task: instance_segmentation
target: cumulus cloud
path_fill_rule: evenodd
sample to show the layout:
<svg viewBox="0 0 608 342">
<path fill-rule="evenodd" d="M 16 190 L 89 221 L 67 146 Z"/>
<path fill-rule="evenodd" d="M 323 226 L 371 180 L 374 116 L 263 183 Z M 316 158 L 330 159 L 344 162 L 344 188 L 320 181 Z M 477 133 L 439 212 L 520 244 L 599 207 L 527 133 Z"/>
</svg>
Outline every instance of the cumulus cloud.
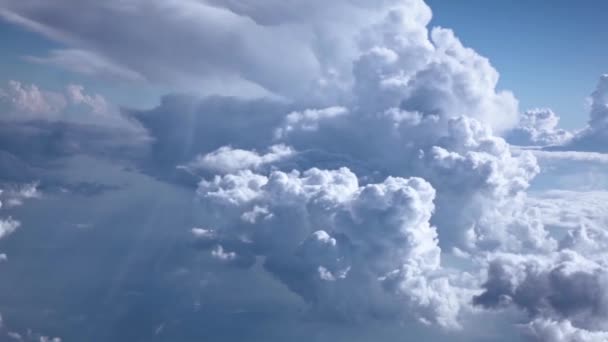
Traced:
<svg viewBox="0 0 608 342">
<path fill-rule="evenodd" d="M 7 236 L 14 232 L 20 225 L 21 224 L 17 221 L 12 219 L 13 218 L 7 218 L 9 219 L 4 219 L 0 220 L 0 238 L 6 237 Z"/>
<path fill-rule="evenodd" d="M 16 185 L 9 186 L 8 189 L 0 189 L 0 210 L 5 209 L 8 207 L 12 207 L 22 205 L 24 200 L 39 197 L 40 193 L 37 189 L 38 183 L 30 183 L 32 184 Z M 11 234 L 19 228 L 21 224 L 20 222 L 10 217 L 6 218 L 0 218 L 0 239 L 1 239 Z M 7 259 L 5 254 L 3 259 Z"/>
<path fill-rule="evenodd" d="M 599 80 L 595 90 L 594 90 L 589 99 L 590 105 L 590 117 L 586 128 L 578 132 L 569 143 L 557 148 L 559 150 L 572 150 L 598 152 L 606 152 L 606 141 L 608 141 L 608 75 L 602 75 Z"/>
<path fill-rule="evenodd" d="M 187 164 L 179 167 L 190 171 L 205 170 L 220 173 L 229 173 L 244 169 L 257 169 L 266 164 L 278 162 L 283 159 L 291 156 L 295 153 L 293 149 L 288 146 L 278 144 L 271 146 L 267 154 L 260 154 L 254 151 L 243 150 L 225 146 L 202 156 L 197 156 L 194 160 Z"/>
<path fill-rule="evenodd" d="M 516 308 L 528 316 L 525 333 L 539 340 L 564 341 L 600 337 L 607 331 L 605 234 L 601 225 L 566 220 L 561 235 L 553 231 L 559 218 L 585 213 L 581 207 L 565 205 L 567 196 L 533 195 L 527 191 L 540 171 L 537 158 L 603 159 L 603 155 L 514 149 L 499 135 L 504 133 L 509 141 L 540 146 L 566 143 L 571 134 L 557 128 L 559 118 L 549 110 L 531 110 L 518 117 L 518 103 L 512 93 L 495 88 L 500 76 L 485 57 L 464 46 L 450 29 L 428 27 L 432 17 L 430 8 L 418 0 L 306 2 L 189 1 L 131 0 L 118 2 L 30 0 L 8 4 L 1 14 L 6 19 L 42 33 L 71 47 L 51 52 L 50 57 L 29 57 L 33 62 L 50 63 L 88 74 L 105 74 L 171 84 L 219 79 L 241 86 L 252 83 L 266 98 L 216 96 L 201 98 L 183 95 L 166 95 L 156 109 L 119 111 L 99 95 L 87 94 L 81 86 L 70 86 L 63 92 L 49 92 L 14 82 L 1 94 L 7 123 L 34 120 L 86 123 L 140 123 L 153 138 L 144 154 L 136 157 L 137 170 L 174 183 L 185 172 L 190 185 L 196 180 L 196 225 L 187 236 L 218 265 L 266 271 L 323 317 L 369 319 L 389 317 L 452 329 L 465 327 L 483 311 Z M 606 103 L 602 82 L 593 96 L 592 125 L 600 128 Z M 140 27 L 164 27 L 153 35 Z M 82 14 L 79 18 L 65 15 L 67 8 Z M 589 132 L 574 136 L 572 144 Z M 469 273 L 473 265 L 481 273 Z"/>
<path fill-rule="evenodd" d="M 132 153 L 143 148 L 149 141 L 149 136 L 142 124 L 125 114 L 99 94 L 87 93 L 82 85 L 69 84 L 61 91 L 44 90 L 33 84 L 28 85 L 15 81 L 9 81 L 6 87 L 0 88 L 0 139 L 2 152 L 25 164 L 46 164 L 50 159 L 75 153 L 106 154 L 112 151 L 112 155 Z"/>
<path fill-rule="evenodd" d="M 247 253 L 255 253 L 267 257 L 266 267 L 291 289 L 321 310 L 339 311 L 342 315 L 375 314 L 384 315 L 410 309 L 401 313 L 427 323 L 435 323 L 447 327 L 457 327 L 461 299 L 446 277 L 441 275 L 440 254 L 436 230 L 429 223 L 433 210 L 434 190 L 430 184 L 419 178 L 406 179 L 389 177 L 383 183 L 360 185 L 357 176 L 345 168 L 335 170 L 311 169 L 302 173 L 295 171 L 287 173 L 275 171 L 266 176 L 244 171 L 201 182 L 197 191 L 203 206 L 213 208 L 211 212 L 216 219 L 207 223 L 216 227 L 218 241 L 239 240 L 243 243 L 231 243 Z M 217 259 L 228 260 L 234 258 L 240 251 L 226 252 L 221 244 L 211 251 Z M 243 214 L 264 208 L 265 220 L 243 220 Z M 209 237 L 208 231 L 196 230 L 195 235 Z"/>
<path fill-rule="evenodd" d="M 494 134 L 510 129 L 518 119 L 517 101 L 510 92 L 496 90 L 498 75 L 488 60 L 462 45 L 451 30 L 442 28 L 426 29 L 432 14 L 425 4 L 415 1 L 388 8 L 363 30 L 356 45 L 362 54 L 352 58 L 353 67 L 349 91 L 326 106 L 308 103 L 214 98 L 198 101 L 167 97 L 158 108 L 136 114 L 157 138 L 151 150 L 164 162 L 181 160 L 178 165 L 197 165 L 219 175 L 207 174 L 197 188 L 202 214 L 201 225 L 212 229 L 192 231 L 200 247 L 209 249 L 217 259 L 265 257 L 265 268 L 320 312 L 337 312 L 371 316 L 394 315 L 413 318 L 420 322 L 448 327 L 460 327 L 459 313 L 467 309 L 476 281 L 464 284 L 461 271 L 453 272 L 440 265 L 441 246 L 476 255 L 498 253 L 546 253 L 557 248 L 557 241 L 548 234 L 537 212 L 526 207 L 526 191 L 539 170 L 535 157 L 529 152 L 512 153 L 509 144 Z M 299 152 L 289 158 L 276 158 L 271 148 L 280 143 Z M 363 298 L 353 304 L 349 298 Z"/>
<path fill-rule="evenodd" d="M 533 318 L 560 320 L 567 320 L 578 328 L 600 332 L 606 330 L 606 282 L 608 275 L 603 255 L 582 250 L 578 251 L 565 248 L 555 254 L 547 256 L 503 255 L 491 261 L 488 271 L 488 280 L 484 285 L 485 291 L 473 299 L 476 304 L 491 308 L 514 305 L 524 310 Z"/>
<path fill-rule="evenodd" d="M 533 342 L 600 342 L 608 339 L 608 333 L 604 332 L 594 332 L 574 327 L 572 325 L 569 321 L 554 321 L 538 319 L 524 326 L 523 330 L 526 336 Z"/>
<path fill-rule="evenodd" d="M 26 120 L 35 118 L 39 115 L 46 115 L 47 118 L 53 118 L 67 106 L 67 102 L 64 96 L 54 92 L 42 91 L 35 85 L 24 85 L 17 81 L 9 81 L 7 86 L 0 90 L 0 99 L 3 107 L 3 113 L 2 117 L 6 120 L 8 118 L 15 120 Z"/>
<path fill-rule="evenodd" d="M 511 144 L 526 146 L 541 146 L 562 145 L 568 142 L 574 136 L 571 132 L 558 128 L 559 118 L 551 109 L 542 108 L 525 111 L 521 116 L 518 125 L 508 133 L 506 138 Z"/>
<path fill-rule="evenodd" d="M 343 107 L 331 107 L 318 110 L 308 109 L 301 112 L 296 111 L 288 114 L 280 128 L 275 130 L 275 138 L 279 139 L 289 134 L 291 131 L 296 130 L 313 131 L 318 129 L 319 122 L 325 119 L 337 117 L 348 113 L 347 109 Z"/>
<path fill-rule="evenodd" d="M 42 195 L 38 189 L 39 182 L 34 182 L 33 183 L 15 186 L 7 186 L 4 190 L 0 190 L 0 198 L 7 206 L 11 207 L 18 206 L 23 204 L 24 200 L 35 198 L 38 198 Z M 0 201 L 0 208 L 2 207 L 2 203 Z"/>
<path fill-rule="evenodd" d="M 65 91 L 61 92 L 42 90 L 35 84 L 27 85 L 17 81 L 9 81 L 6 87 L 0 89 L 0 104 L 2 111 L 0 120 L 8 122 L 17 122 L 21 123 L 30 121 L 63 122 L 82 124 L 109 126 L 126 130 L 138 130 L 137 123 L 123 116 L 117 108 L 110 105 L 101 94 L 87 94 L 83 86 L 72 84 L 66 86 Z"/>
</svg>

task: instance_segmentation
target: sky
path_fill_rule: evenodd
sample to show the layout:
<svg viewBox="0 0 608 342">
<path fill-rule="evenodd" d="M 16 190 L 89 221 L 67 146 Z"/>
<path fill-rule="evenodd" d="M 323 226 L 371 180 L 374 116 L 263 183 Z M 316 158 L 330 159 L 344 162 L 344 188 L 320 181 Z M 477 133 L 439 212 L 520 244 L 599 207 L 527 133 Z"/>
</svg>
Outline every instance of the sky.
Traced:
<svg viewBox="0 0 608 342">
<path fill-rule="evenodd" d="M 433 24 L 453 28 L 466 44 L 490 59 L 501 75 L 500 87 L 515 91 L 522 108 L 549 107 L 561 116 L 563 126 L 572 129 L 583 127 L 586 119 L 585 99 L 591 91 L 598 75 L 606 72 L 606 59 L 608 47 L 598 44 L 598 39 L 608 33 L 608 25 L 603 17 L 608 5 L 602 1 L 588 1 L 577 3 L 571 1 L 559 0 L 548 3 L 540 1 L 525 3 L 518 1 L 432 1 L 428 4 L 434 9 Z"/>
<path fill-rule="evenodd" d="M 64 342 L 69 341 L 348 341 L 601 342 L 608 340 L 608 211 L 603 204 L 608 198 L 608 48 L 597 41 L 608 29 L 602 17 L 607 5 L 600 1 L 510 2 L 410 0 L 263 1 L 229 0 L 0 0 L 0 192 L 0 341 Z"/>
</svg>

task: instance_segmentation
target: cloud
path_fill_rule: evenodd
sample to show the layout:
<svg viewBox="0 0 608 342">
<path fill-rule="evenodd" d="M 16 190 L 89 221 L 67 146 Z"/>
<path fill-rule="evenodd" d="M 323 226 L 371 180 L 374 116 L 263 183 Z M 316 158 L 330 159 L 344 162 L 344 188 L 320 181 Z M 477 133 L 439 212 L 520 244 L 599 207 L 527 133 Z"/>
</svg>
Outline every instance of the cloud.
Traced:
<svg viewBox="0 0 608 342">
<path fill-rule="evenodd" d="M 436 232 L 429 222 L 433 209 L 434 189 L 422 179 L 387 178 L 383 183 L 360 186 L 356 175 L 346 168 L 336 170 L 311 169 L 302 173 L 295 171 L 288 173 L 275 171 L 266 176 L 244 171 L 201 182 L 197 191 L 203 207 L 212 207 L 211 216 L 216 218 L 206 224 L 216 227 L 217 240 L 231 244 L 238 249 L 228 252 L 219 244 L 211 253 L 221 260 L 228 260 L 243 252 L 267 257 L 266 267 L 291 289 L 322 311 L 339 311 L 341 315 L 376 314 L 385 315 L 399 309 L 400 304 L 411 311 L 403 313 L 425 322 L 450 327 L 458 327 L 457 318 L 461 300 L 447 278 L 441 275 L 440 256 Z M 264 219 L 250 220 L 245 215 L 256 210 L 263 211 Z M 196 229 L 195 234 L 207 238 L 213 235 Z"/>
<path fill-rule="evenodd" d="M 292 300 L 287 313 L 328 322 L 401 322 L 429 332 L 435 325 L 465 339 L 486 315 L 506 320 L 506 324 L 524 322 L 526 333 L 534 338 L 563 340 L 603 336 L 606 318 L 606 235 L 602 226 L 603 210 L 597 206 L 604 193 L 528 192 L 545 162 L 605 162 L 602 154 L 515 149 L 508 141 L 542 146 L 569 142 L 570 134 L 557 128 L 559 118 L 549 110 L 531 110 L 520 117 L 514 94 L 496 88 L 500 76 L 487 59 L 464 45 L 449 28 L 428 28 L 433 13 L 421 0 L 305 2 L 190 1 L 130 0 L 118 2 L 32 0 L 5 5 L 3 18 L 44 34 L 68 47 L 29 60 L 57 65 L 82 73 L 177 85 L 211 83 L 217 78 L 236 88 L 251 86 L 259 92 L 237 91 L 237 96 L 166 95 L 156 108 L 119 110 L 100 95 L 87 93 L 82 86 L 68 86 L 65 91 L 53 92 L 14 82 L 2 92 L 1 141 L 8 154 L 25 159 L 34 149 L 42 159 L 91 150 L 122 166 L 136 167 L 97 177 L 125 177 L 110 224 L 127 215 L 128 230 L 120 224 L 120 241 L 108 240 L 133 267 L 109 278 L 127 278 L 129 290 L 144 292 L 143 298 L 125 301 L 153 313 L 146 323 L 175 333 L 177 322 L 201 317 L 201 297 L 212 302 L 205 309 L 222 319 L 239 320 L 213 307 L 214 294 L 230 297 L 232 308 L 241 315 L 257 295 L 280 289 L 259 301 L 266 307 Z M 123 155 L 122 150 L 138 133 L 146 137 L 141 153 Z M 162 281 L 152 277 L 146 256 L 162 264 Z M 593 105 L 593 125 L 600 128 L 604 106 Z M 125 210 L 124 197 L 154 205 L 135 205 L 135 210 Z M 518 312 L 517 320 L 506 314 L 488 315 L 490 310 Z M 130 326 L 132 316 L 146 316 L 128 311 L 121 323 Z M 603 102 L 601 84 L 593 97 L 594 104 Z M 99 238 L 106 236 L 92 228 L 82 233 Z M 166 227 L 157 228 L 159 216 L 167 215 Z M 131 184 L 146 195 L 131 197 Z M 183 195 L 196 188 L 196 202 Z M 238 280 L 255 278 L 257 287 Z M 207 285 L 214 282 L 218 288 L 208 293 Z M 164 27 L 153 33 L 145 27 Z M 147 310 L 158 304 L 163 310 Z M 576 198 L 580 204 L 565 205 Z"/>
<path fill-rule="evenodd" d="M 507 133 L 506 140 L 513 144 L 524 146 L 543 146 L 562 145 L 569 142 L 573 135 L 572 133 L 562 129 L 557 128 L 559 121 L 559 117 L 550 109 L 544 108 L 538 109 L 526 110 L 521 116 L 517 127 Z"/>
<path fill-rule="evenodd" d="M 553 321 L 538 319 L 524 326 L 523 329 L 525 334 L 531 341 L 538 342 L 600 342 L 608 339 L 608 333 L 604 332 L 594 332 L 574 327 L 572 325 L 569 321 Z"/>
<path fill-rule="evenodd" d="M 0 238 L 6 237 L 7 236 L 14 232 L 20 225 L 21 224 L 17 221 L 10 218 L 6 219 L 4 219 L 0 220 Z"/>
<path fill-rule="evenodd" d="M 33 183 L 31 184 L 26 184 L 17 186 L 13 185 L 7 189 L 0 189 L 0 210 L 8 208 L 22 205 L 24 200 L 39 197 L 40 193 L 37 189 L 38 183 Z M 16 231 L 21 225 L 21 223 L 11 217 L 6 218 L 0 218 L 0 239 L 4 238 Z M 7 259 L 5 253 L 3 258 L 3 259 Z"/>
<path fill-rule="evenodd" d="M 46 115 L 47 118 L 55 118 L 58 113 L 64 110 L 67 105 L 65 97 L 60 94 L 52 92 L 42 91 L 35 85 L 23 85 L 17 81 L 9 81 L 7 87 L 0 90 L 0 99 L 3 107 L 3 113 L 2 117 L 5 119 L 20 120 L 26 120 L 36 118 L 37 115 Z"/>
<path fill-rule="evenodd" d="M 488 271 L 488 279 L 484 285 L 485 291 L 474 299 L 474 303 L 489 308 L 498 308 L 510 305 L 514 305 L 526 311 L 530 317 L 555 320 L 569 320 L 576 328 L 599 332 L 606 331 L 607 298 L 605 291 L 608 273 L 601 255 L 582 250 L 580 252 L 567 249 L 563 249 L 556 254 L 545 256 L 506 255 L 500 256 L 491 261 Z"/>
<path fill-rule="evenodd" d="M 5 88 L 0 88 L 0 104 L 2 111 L 0 120 L 7 122 L 20 123 L 35 121 L 52 122 L 61 122 L 88 125 L 98 125 L 128 130 L 136 131 L 138 123 L 123 116 L 117 108 L 108 103 L 104 97 L 99 94 L 86 94 L 83 86 L 72 84 L 66 86 L 65 91 L 61 92 L 42 90 L 34 84 L 25 85 L 17 81 L 9 81 Z"/>
<path fill-rule="evenodd" d="M 6 188 L 0 191 L 0 199 L 4 201 L 7 206 L 12 207 L 19 206 L 23 204 L 24 200 L 38 198 L 42 195 L 38 189 L 39 183 L 34 181 L 33 183 L 20 185 L 16 187 L 10 185 Z M 0 203 L 0 208 L 2 207 L 2 203 Z"/>
<path fill-rule="evenodd" d="M 136 120 L 122 113 L 120 109 L 110 103 L 101 94 L 88 94 L 83 86 L 70 84 L 62 91 L 44 90 L 35 85 L 26 85 L 16 81 L 9 81 L 6 87 L 0 89 L 0 140 L 3 151 L 24 163 L 43 164 L 58 156 L 79 153 L 103 154 L 112 151 L 112 155 L 133 153 L 147 144 L 150 138 L 143 126 Z"/>
<path fill-rule="evenodd" d="M 200 225 L 209 229 L 195 232 L 195 244 L 222 259 L 241 258 L 241 265 L 254 265 L 255 256 L 264 256 L 266 270 L 324 315 L 372 317 L 409 317 L 420 323 L 452 328 L 462 327 L 461 312 L 469 310 L 469 300 L 482 279 L 446 268 L 439 263 L 442 247 L 448 256 L 454 247 L 476 256 L 497 253 L 548 253 L 558 245 L 546 230 L 536 212 L 526 209 L 526 191 L 539 170 L 533 154 L 525 152 L 512 153 L 509 144 L 494 134 L 510 130 L 518 118 L 517 101 L 510 92 L 496 90 L 498 75 L 487 60 L 462 44 L 451 31 L 443 28 L 426 29 L 432 13 L 418 1 L 390 8 L 365 29 L 356 45 L 363 53 L 353 58 L 352 87 L 342 96 L 335 96 L 334 101 L 284 101 L 217 97 L 201 99 L 175 96 L 165 97 L 159 107 L 134 113 L 155 138 L 149 160 L 151 172 L 159 172 L 159 167 L 195 164 L 208 169 L 196 192 L 200 202 Z M 298 152 L 288 158 L 275 158 L 271 148 L 280 143 Z M 349 298 L 363 298 L 354 303 Z"/>
<path fill-rule="evenodd" d="M 540 176 L 534 179 L 531 185 L 531 189 L 535 191 L 543 191 L 557 189 L 584 191 L 604 190 L 608 188 L 608 177 L 605 166 L 608 161 L 608 155 L 603 153 L 582 151 L 563 151 L 523 148 L 525 149 L 513 148 L 514 154 L 519 155 L 523 150 L 527 153 L 532 153 L 536 158 L 541 169 Z"/>
<path fill-rule="evenodd" d="M 170 2 L 155 0 L 151 2 L 133 1 L 99 4 L 93 1 L 79 2 L 64 0 L 51 5 L 43 1 L 33 0 L 26 3 L 5 3 L 2 16 L 7 20 L 44 34 L 71 47 L 53 52 L 50 57 L 34 57 L 41 61 L 49 61 L 65 66 L 66 55 L 71 70 L 89 72 L 92 63 L 97 69 L 111 65 L 129 76 L 140 75 L 151 81 L 173 84 L 203 84 L 220 80 L 245 86 L 249 83 L 277 94 L 290 97 L 310 95 L 310 90 L 322 89 L 323 80 L 348 69 L 346 62 L 358 52 L 353 42 L 358 31 L 374 18 L 379 10 L 368 1 L 336 1 L 329 4 L 317 1 L 306 4 L 293 3 L 290 7 L 275 1 L 255 6 L 243 1 L 209 2 L 192 1 Z M 73 9 L 91 19 L 86 23 L 63 16 L 66 9 Z M 147 31 L 134 28 L 160 24 L 165 29 L 152 35 Z M 384 7 L 396 1 L 383 1 L 379 6 Z M 339 14 L 342 20 L 331 19 Z M 97 23 L 95 29 L 91 29 L 91 23 Z"/>
<path fill-rule="evenodd" d="M 35 63 L 52 65 L 58 67 L 71 71 L 93 77 L 97 77 L 136 82 L 140 82 L 144 81 L 144 77 L 137 72 L 115 64 L 101 56 L 85 50 L 73 49 L 66 49 L 62 50 L 51 50 L 48 56 L 43 57 L 29 56 L 25 56 L 26 60 Z"/>
<path fill-rule="evenodd" d="M 260 155 L 258 152 L 239 149 L 234 149 L 228 146 L 221 147 L 214 151 L 204 155 L 197 156 L 194 160 L 183 166 L 177 166 L 192 172 L 199 170 L 205 170 L 220 173 L 229 173 L 244 169 L 256 169 L 266 164 L 275 163 L 283 159 L 291 156 L 295 153 L 292 148 L 284 145 L 274 145 L 269 148 L 268 153 Z"/>
<path fill-rule="evenodd" d="M 319 121 L 326 119 L 328 119 L 347 114 L 348 110 L 343 107 L 331 107 L 318 110 L 308 109 L 301 112 L 295 111 L 288 114 L 280 128 L 275 129 L 275 138 L 280 139 L 289 134 L 291 131 L 296 130 L 313 131 L 318 129 Z"/>
<path fill-rule="evenodd" d="M 597 152 L 606 152 L 606 146 L 608 127 L 608 75 L 602 75 L 599 80 L 595 90 L 590 97 L 590 116 L 587 127 L 577 133 L 570 142 L 555 148 L 558 150 L 571 150 Z"/>
<path fill-rule="evenodd" d="M 603 164 L 608 163 L 608 154 L 595 152 L 577 151 L 550 151 L 542 150 L 530 149 L 526 151 L 528 151 L 535 155 L 538 160 L 543 161 L 553 161 L 576 162 L 594 162 L 599 164 Z"/>
<path fill-rule="evenodd" d="M 570 229 L 579 227 L 592 226 L 600 233 L 608 222 L 608 210 L 601 205 L 608 199 L 608 192 L 599 190 L 589 191 L 557 190 L 544 190 L 546 191 L 536 192 L 528 196 L 527 205 L 539 209 L 543 224 L 555 228 Z"/>
</svg>

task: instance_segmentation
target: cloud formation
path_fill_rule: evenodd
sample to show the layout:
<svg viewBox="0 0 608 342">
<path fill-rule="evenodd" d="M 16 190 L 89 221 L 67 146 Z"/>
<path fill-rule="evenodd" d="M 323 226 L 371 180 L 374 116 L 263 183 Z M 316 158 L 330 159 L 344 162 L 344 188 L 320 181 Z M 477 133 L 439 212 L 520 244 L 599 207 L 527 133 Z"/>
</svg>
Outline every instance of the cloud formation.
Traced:
<svg viewBox="0 0 608 342">
<path fill-rule="evenodd" d="M 608 138 L 608 75 L 600 75 L 596 88 L 589 97 L 590 109 L 589 118 L 587 126 L 583 129 L 576 133 L 572 140 L 554 149 L 559 150 L 568 150 L 598 152 L 607 152 L 606 145 Z"/>
<path fill-rule="evenodd" d="M 600 341 L 608 330 L 605 214 L 590 204 L 606 194 L 575 191 L 529 193 L 540 171 L 538 161 L 573 160 L 604 163 L 604 154 L 541 151 L 540 146 L 598 148 L 603 140 L 608 78 L 603 77 L 592 98 L 590 127 L 573 135 L 558 128 L 558 118 L 551 110 L 531 110 L 519 116 L 518 103 L 512 92 L 497 89 L 499 75 L 488 60 L 463 44 L 450 29 L 429 26 L 433 12 L 420 0 L 305 2 L 263 1 L 111 1 L 27 0 L 3 4 L 0 15 L 6 20 L 43 34 L 68 46 L 43 56 L 28 56 L 31 62 L 56 65 L 83 74 L 165 84 L 193 89 L 224 79 L 230 89 L 206 89 L 216 96 L 166 95 L 155 109 L 118 109 L 102 96 L 86 92 L 82 86 L 70 85 L 61 91 L 49 91 L 12 81 L 0 93 L 0 136 L 7 164 L 43 159 L 86 153 L 124 162 L 134 169 L 114 171 L 106 178 L 125 177 L 125 189 L 154 189 L 136 201 L 158 200 L 132 221 L 153 227 L 156 209 L 176 218 L 169 226 L 180 234 L 162 254 L 167 280 L 155 284 L 176 286 L 169 291 L 192 287 L 184 297 L 174 296 L 200 310 L 201 302 L 186 295 L 202 293 L 212 277 L 234 277 L 235 270 L 273 276 L 283 290 L 312 309 L 310 315 L 326 321 L 358 322 L 397 321 L 430 331 L 437 327 L 464 338 L 489 311 L 533 341 Z M 162 211 L 167 189 L 183 195 L 185 185 L 190 196 L 196 186 L 196 202 L 183 201 L 173 213 Z M 153 235 L 164 246 L 167 231 L 124 230 L 140 253 L 150 256 L 140 239 Z M 6 207 L 37 195 L 34 187 L 7 192 Z M 0 237 L 10 234 L 19 224 L 7 218 L 0 222 Z M 179 301 L 153 318 L 185 312 Z M 134 280 L 122 269 L 116 278 L 146 284 L 150 274 Z M 136 141 L 143 149 L 125 157 L 123 149 Z M 155 336 L 178 319 L 155 323 Z M 144 258 L 128 250 L 126 260 L 137 265 Z M 241 294 L 245 300 L 264 287 L 259 285 Z M 536 146 L 537 150 L 515 149 L 509 143 Z M 158 298 L 143 290 L 145 299 L 157 304 Z M 241 284 L 221 279 L 218 283 L 235 287 Z M 517 319 L 503 316 L 503 311 L 517 312 Z M 164 27 L 152 35 L 145 27 Z M 580 205 L 564 205 L 576 198 Z"/>
<path fill-rule="evenodd" d="M 218 228 L 213 232 L 193 231 L 198 238 L 218 240 L 213 255 L 222 260 L 231 260 L 242 254 L 257 254 L 267 257 L 266 268 L 294 291 L 321 310 L 337 311 L 343 316 L 356 316 L 360 314 L 385 315 L 396 310 L 410 309 L 404 313 L 425 322 L 456 328 L 460 299 L 446 277 L 441 276 L 440 255 L 441 251 L 437 244 L 437 233 L 429 222 L 433 209 L 434 188 L 422 179 L 387 178 L 383 183 L 360 186 L 357 176 L 345 168 L 336 170 L 311 169 L 302 173 L 295 171 L 288 173 L 277 171 L 270 173 L 267 177 L 246 171 L 201 182 L 197 191 L 203 206 L 213 208 L 211 212 L 216 220 L 207 223 Z M 227 253 L 223 243 L 234 248 Z"/>
<path fill-rule="evenodd" d="M 571 132 L 558 128 L 559 118 L 551 109 L 544 108 L 527 110 L 521 116 L 518 125 L 512 130 L 508 134 L 506 139 L 511 143 L 516 145 L 531 146 L 545 146 L 562 145 L 569 142 L 573 135 Z"/>
</svg>

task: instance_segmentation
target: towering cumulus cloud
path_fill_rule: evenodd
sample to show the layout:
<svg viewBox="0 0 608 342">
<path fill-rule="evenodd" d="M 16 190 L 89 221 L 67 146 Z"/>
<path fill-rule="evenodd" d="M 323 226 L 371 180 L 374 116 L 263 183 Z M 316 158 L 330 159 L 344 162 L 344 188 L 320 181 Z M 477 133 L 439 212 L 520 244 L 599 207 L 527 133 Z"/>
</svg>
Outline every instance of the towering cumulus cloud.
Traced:
<svg viewBox="0 0 608 342">
<path fill-rule="evenodd" d="M 246 266 L 253 265 L 255 256 L 264 256 L 264 267 L 321 313 L 352 317 L 400 317 L 451 329 L 463 327 L 462 314 L 476 312 L 470 303 L 482 279 L 475 280 L 475 275 L 441 265 L 442 252 L 473 255 L 476 263 L 492 269 L 485 256 L 501 253 L 548 253 L 558 245 L 547 233 L 534 212 L 527 211 L 524 205 L 526 188 L 539 170 L 534 157 L 526 153 L 512 156 L 508 144 L 492 132 L 510 129 L 517 121 L 517 100 L 509 93 L 494 90 L 499 76 L 487 60 L 461 44 L 452 31 L 442 28 L 426 29 L 432 13 L 422 2 L 409 1 L 387 5 L 377 20 L 361 27 L 357 46 L 361 54 L 353 57 L 352 83 L 347 96 L 339 98 L 330 107 L 302 108 L 299 103 L 274 125 L 260 126 L 261 130 L 240 133 L 264 138 L 251 144 L 240 135 L 238 150 L 229 146 L 202 151 L 186 165 L 196 165 L 221 172 L 201 181 L 197 191 L 202 210 L 206 211 L 205 230 L 194 230 L 194 239 L 220 261 Z M 268 154 L 259 154 L 259 141 L 267 141 Z M 208 110 L 202 107 L 197 109 L 203 117 Z"/>
<path fill-rule="evenodd" d="M 508 141 L 516 145 L 543 146 L 562 145 L 568 142 L 572 137 L 572 133 L 562 129 L 557 128 L 560 118 L 550 109 L 545 108 L 541 109 L 533 109 L 522 113 L 519 124 L 507 136 Z"/>
<path fill-rule="evenodd" d="M 441 274 L 440 255 L 436 231 L 429 222 L 433 209 L 434 190 L 430 184 L 419 178 L 408 179 L 389 177 L 380 183 L 360 185 L 356 175 L 346 168 L 335 170 L 321 170 L 313 168 L 302 173 L 295 171 L 287 173 L 276 171 L 264 176 L 245 171 L 201 182 L 198 193 L 203 203 L 212 208 L 211 212 L 215 220 L 207 224 L 219 229 L 197 238 L 205 239 L 222 250 L 230 250 L 237 257 L 245 257 L 255 254 L 267 255 L 266 267 L 290 288 L 320 309 L 345 315 L 404 313 L 424 322 L 435 323 L 448 327 L 456 327 L 460 299 L 450 286 L 448 278 Z"/>
<path fill-rule="evenodd" d="M 499 75 L 488 59 L 462 44 L 451 29 L 429 26 L 432 10 L 421 0 L 256 1 L 234 0 L 196 0 L 54 1 L 30 0 L 9 2 L 0 12 L 3 19 L 43 34 L 68 46 L 28 60 L 91 75 L 101 74 L 123 80 L 221 94 L 213 96 L 166 95 L 153 110 L 120 110 L 98 95 L 87 94 L 81 86 L 70 86 L 58 93 L 12 82 L 0 92 L 0 120 L 17 126 L 59 122 L 78 132 L 91 125 L 103 131 L 101 142 L 123 146 L 136 141 L 146 146 L 131 159 L 135 174 L 150 183 L 150 175 L 167 186 L 197 186 L 188 241 L 217 268 L 264 273 L 309 309 L 307 315 L 328 322 L 407 323 L 415 328 L 471 340 L 486 340 L 487 329 L 476 322 L 501 318 L 520 338 L 545 342 L 585 342 L 605 340 L 608 333 L 608 235 L 600 225 L 570 219 L 556 234 L 547 226 L 560 226 L 546 214 L 564 215 L 571 213 L 527 193 L 540 168 L 533 154 L 520 148 L 514 153 L 510 144 L 542 146 L 584 146 L 600 151 L 604 145 L 608 113 L 608 76 L 604 76 L 592 96 L 591 117 L 587 130 L 574 134 L 557 128 L 559 118 L 548 108 L 519 113 L 518 102 L 511 92 L 497 89 Z M 0 238 L 16 229 L 16 221 L 0 221 Z M 90 154 L 100 150 L 97 140 L 94 147 L 76 151 Z M 187 265 L 170 274 L 190 274 Z"/>
<path fill-rule="evenodd" d="M 590 96 L 590 116 L 587 127 L 578 133 L 569 144 L 566 144 L 563 148 L 571 150 L 577 150 L 597 152 L 607 152 L 606 143 L 608 140 L 608 73 L 600 77 L 596 88 Z"/>
</svg>

